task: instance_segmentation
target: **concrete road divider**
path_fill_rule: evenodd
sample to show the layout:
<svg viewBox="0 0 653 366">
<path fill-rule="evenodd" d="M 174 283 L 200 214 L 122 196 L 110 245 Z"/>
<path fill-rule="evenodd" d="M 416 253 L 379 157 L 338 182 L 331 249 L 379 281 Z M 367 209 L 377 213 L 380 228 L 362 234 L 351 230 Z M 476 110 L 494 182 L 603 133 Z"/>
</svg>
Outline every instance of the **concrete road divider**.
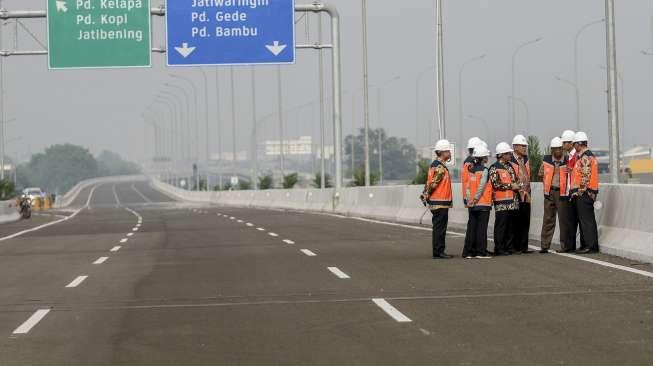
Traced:
<svg viewBox="0 0 653 366">
<path fill-rule="evenodd" d="M 300 211 L 334 213 L 348 216 L 370 218 L 410 224 L 430 224 L 431 215 L 420 203 L 418 198 L 422 190 L 420 186 L 357 187 L 338 190 L 332 189 L 305 189 L 283 190 L 216 192 L 189 192 L 166 184 L 154 179 L 152 185 L 165 193 L 186 201 L 208 203 L 225 206 L 284 209 Z M 653 185 L 617 185 L 603 184 L 599 198 L 603 208 L 596 212 L 599 224 L 600 242 L 602 252 L 635 260 L 653 263 L 653 216 L 650 211 L 653 206 Z M 542 185 L 535 182 L 532 186 L 533 192 L 532 218 L 530 232 L 531 239 L 540 240 L 543 211 L 543 200 Z M 450 211 L 449 220 L 451 229 L 464 229 L 468 216 L 467 209 L 462 206 L 461 187 L 457 184 L 453 187 L 455 207 Z M 493 214 L 489 227 L 491 235 L 494 219 Z M 559 242 L 559 232 L 557 228 L 554 241 Z"/>
</svg>

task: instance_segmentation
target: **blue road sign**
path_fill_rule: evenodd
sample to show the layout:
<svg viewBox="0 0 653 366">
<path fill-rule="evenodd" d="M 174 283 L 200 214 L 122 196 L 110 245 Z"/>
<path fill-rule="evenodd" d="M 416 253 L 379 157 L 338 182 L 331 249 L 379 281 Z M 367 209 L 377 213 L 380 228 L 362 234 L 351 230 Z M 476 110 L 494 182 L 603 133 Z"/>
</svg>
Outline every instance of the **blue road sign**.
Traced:
<svg viewBox="0 0 653 366">
<path fill-rule="evenodd" d="M 263 64 L 280 64 L 295 63 L 294 0 L 168 0 L 166 6 L 167 48 L 168 66 Z"/>
</svg>

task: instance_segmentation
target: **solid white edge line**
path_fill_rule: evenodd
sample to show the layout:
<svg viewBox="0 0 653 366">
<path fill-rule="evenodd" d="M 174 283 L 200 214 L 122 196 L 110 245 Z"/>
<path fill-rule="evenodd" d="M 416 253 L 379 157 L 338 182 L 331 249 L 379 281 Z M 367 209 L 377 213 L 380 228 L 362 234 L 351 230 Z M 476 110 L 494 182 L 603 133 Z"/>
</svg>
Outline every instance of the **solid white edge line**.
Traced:
<svg viewBox="0 0 653 366">
<path fill-rule="evenodd" d="M 551 253 L 559 256 L 582 261 L 606 267 L 616 269 L 635 274 L 641 275 L 646 277 L 653 278 L 653 272 L 649 272 L 625 266 L 615 264 L 608 262 L 577 255 L 565 253 Z M 350 219 L 372 223 L 398 227 L 407 228 L 424 231 L 430 231 L 433 229 L 426 227 L 422 227 L 410 225 L 394 223 L 370 219 L 352 217 L 335 214 L 326 214 L 324 215 L 340 218 Z M 455 232 L 447 231 L 448 235 L 460 237 L 464 237 L 465 234 Z M 529 248 L 536 250 L 540 250 L 540 247 L 529 245 Z M 493 238 L 488 238 L 488 241 L 494 242 Z"/>
<path fill-rule="evenodd" d="M 79 276 L 69 283 L 66 287 L 67 288 L 74 288 L 80 285 L 83 281 L 87 279 L 89 277 L 86 275 L 81 275 L 83 276 Z"/>
<path fill-rule="evenodd" d="M 13 331 L 13 334 L 26 334 L 37 324 L 50 312 L 50 309 L 39 309 L 29 318 L 26 321 Z"/>
<path fill-rule="evenodd" d="M 69 220 L 75 217 L 83 210 L 90 207 L 90 203 L 94 193 L 96 189 L 99 185 L 95 185 L 91 190 L 85 206 L 79 209 L 74 212 L 69 216 L 63 219 L 58 220 L 48 223 L 29 229 L 22 231 L 0 238 L 0 242 L 12 239 L 23 235 L 29 233 L 37 231 L 47 227 L 55 225 Z"/>
<path fill-rule="evenodd" d="M 387 314 L 391 317 L 398 322 L 413 322 L 410 318 L 407 317 L 393 306 L 384 299 L 380 298 L 376 298 L 371 300 Z"/>
<path fill-rule="evenodd" d="M 95 262 L 94 260 L 93 264 L 103 264 L 106 260 L 110 259 L 107 257 L 102 257 L 98 258 Z"/>
<path fill-rule="evenodd" d="M 114 252 L 115 252 L 119 251 L 122 247 L 120 246 L 116 246 L 114 247 L 109 251 Z"/>
<path fill-rule="evenodd" d="M 316 254 L 310 250 L 306 249 L 301 249 L 300 251 L 304 254 L 310 257 L 313 257 L 318 255 Z"/>
<path fill-rule="evenodd" d="M 328 270 L 341 279 L 350 279 L 350 276 L 345 273 L 338 268 L 336 267 L 328 267 Z"/>
</svg>

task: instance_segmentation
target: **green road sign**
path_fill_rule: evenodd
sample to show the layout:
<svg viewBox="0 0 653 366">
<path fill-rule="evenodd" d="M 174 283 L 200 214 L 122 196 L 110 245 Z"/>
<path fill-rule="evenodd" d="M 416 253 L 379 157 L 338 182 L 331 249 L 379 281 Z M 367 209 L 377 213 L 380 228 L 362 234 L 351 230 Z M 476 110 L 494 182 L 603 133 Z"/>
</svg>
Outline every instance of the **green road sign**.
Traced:
<svg viewBox="0 0 653 366">
<path fill-rule="evenodd" d="M 150 0 L 48 0 L 48 25 L 49 65 L 50 69 L 75 68 L 145 67 L 151 66 L 151 35 Z"/>
</svg>

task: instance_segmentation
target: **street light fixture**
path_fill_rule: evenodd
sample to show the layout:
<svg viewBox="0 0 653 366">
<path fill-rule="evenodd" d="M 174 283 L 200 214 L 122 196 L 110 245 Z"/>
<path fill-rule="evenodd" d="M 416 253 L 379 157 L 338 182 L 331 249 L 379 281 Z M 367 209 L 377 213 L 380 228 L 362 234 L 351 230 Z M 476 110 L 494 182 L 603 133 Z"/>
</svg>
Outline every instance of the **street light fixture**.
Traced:
<svg viewBox="0 0 653 366">
<path fill-rule="evenodd" d="M 536 39 L 524 42 L 517 46 L 514 51 L 512 57 L 512 75 L 511 79 L 512 83 L 511 92 L 511 99 L 512 125 L 512 131 L 514 135 L 516 132 L 516 112 L 515 103 L 514 103 L 517 98 L 515 98 L 516 92 L 516 59 L 518 54 L 522 49 L 526 47 L 538 43 L 544 39 L 541 37 L 537 37 Z"/>
</svg>

